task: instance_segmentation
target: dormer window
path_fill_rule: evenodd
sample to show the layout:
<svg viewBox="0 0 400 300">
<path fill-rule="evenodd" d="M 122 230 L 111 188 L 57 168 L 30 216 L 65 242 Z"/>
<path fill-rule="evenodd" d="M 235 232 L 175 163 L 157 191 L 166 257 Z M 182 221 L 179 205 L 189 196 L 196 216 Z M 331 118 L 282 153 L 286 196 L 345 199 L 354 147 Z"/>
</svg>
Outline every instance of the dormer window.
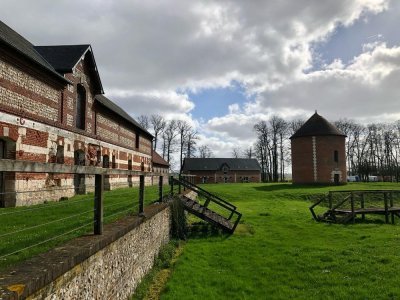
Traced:
<svg viewBox="0 0 400 300">
<path fill-rule="evenodd" d="M 76 110 L 75 123 L 76 121 L 76 128 L 78 128 L 83 130 L 85 129 L 85 125 L 86 105 L 86 92 L 83 86 L 78 84 L 77 89 Z"/>
<path fill-rule="evenodd" d="M 229 170 L 230 169 L 226 166 L 225 165 L 222 169 L 224 174 L 228 174 L 227 173 Z"/>
</svg>

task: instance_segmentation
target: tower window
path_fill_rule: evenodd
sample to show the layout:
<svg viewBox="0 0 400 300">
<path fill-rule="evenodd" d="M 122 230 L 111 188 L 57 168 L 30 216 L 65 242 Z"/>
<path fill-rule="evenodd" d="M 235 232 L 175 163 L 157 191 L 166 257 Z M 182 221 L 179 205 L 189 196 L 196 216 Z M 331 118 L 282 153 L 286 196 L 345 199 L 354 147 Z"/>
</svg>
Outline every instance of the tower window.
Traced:
<svg viewBox="0 0 400 300">
<path fill-rule="evenodd" d="M 334 153 L 334 162 L 338 163 L 339 161 L 339 155 L 337 150 L 335 150 Z"/>
<path fill-rule="evenodd" d="M 86 104 L 86 92 L 83 86 L 78 84 L 77 89 L 76 109 L 76 127 L 80 129 L 85 129 L 85 124 Z"/>
</svg>

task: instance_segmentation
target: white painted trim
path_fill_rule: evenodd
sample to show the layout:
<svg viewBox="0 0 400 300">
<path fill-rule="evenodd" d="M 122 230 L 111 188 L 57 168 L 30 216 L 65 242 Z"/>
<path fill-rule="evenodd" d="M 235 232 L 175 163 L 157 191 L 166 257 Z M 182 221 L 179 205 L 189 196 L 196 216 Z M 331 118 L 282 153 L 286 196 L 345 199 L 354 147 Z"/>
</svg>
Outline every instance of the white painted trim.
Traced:
<svg viewBox="0 0 400 300">
<path fill-rule="evenodd" d="M 317 182 L 318 178 L 317 169 L 317 156 L 316 141 L 316 137 L 314 136 L 312 136 L 312 140 L 313 156 L 313 168 L 314 182 Z"/>
<path fill-rule="evenodd" d="M 69 140 L 71 146 L 71 150 L 73 150 L 73 140 L 79 140 L 87 144 L 92 144 L 97 145 L 101 147 L 105 147 L 113 150 L 122 151 L 127 153 L 144 157 L 151 159 L 151 155 L 146 154 L 125 148 L 109 143 L 98 140 L 62 129 L 41 123 L 39 122 L 26 119 L 24 125 L 20 125 L 20 117 L 6 113 L 0 111 L 0 118 L 1 122 L 8 123 L 19 127 L 20 128 L 28 128 L 49 133 L 50 134 L 55 134 Z M 46 154 L 48 154 L 48 150 L 46 148 Z"/>
</svg>

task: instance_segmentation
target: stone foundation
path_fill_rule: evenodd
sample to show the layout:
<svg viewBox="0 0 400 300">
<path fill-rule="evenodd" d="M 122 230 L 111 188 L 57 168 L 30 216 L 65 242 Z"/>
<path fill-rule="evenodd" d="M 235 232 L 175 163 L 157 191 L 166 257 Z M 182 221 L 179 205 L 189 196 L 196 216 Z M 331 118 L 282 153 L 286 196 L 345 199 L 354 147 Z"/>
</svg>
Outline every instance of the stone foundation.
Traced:
<svg viewBox="0 0 400 300">
<path fill-rule="evenodd" d="M 146 218 L 130 217 L 105 226 L 103 236 L 84 236 L 71 241 L 65 245 L 56 248 L 6 271 L 0 273 L 0 299 L 126 299 L 132 295 L 143 276 L 151 269 L 161 247 L 169 241 L 170 223 L 170 210 L 166 204 L 155 204 L 145 208 Z"/>
</svg>

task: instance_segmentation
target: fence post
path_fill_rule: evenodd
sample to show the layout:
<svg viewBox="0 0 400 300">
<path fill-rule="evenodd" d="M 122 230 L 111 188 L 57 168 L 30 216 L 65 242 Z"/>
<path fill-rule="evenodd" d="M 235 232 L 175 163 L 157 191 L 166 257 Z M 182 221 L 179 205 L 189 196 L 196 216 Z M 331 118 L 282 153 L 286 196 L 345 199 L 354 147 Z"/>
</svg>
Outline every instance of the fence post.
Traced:
<svg viewBox="0 0 400 300">
<path fill-rule="evenodd" d="M 179 178 L 178 176 L 179 180 L 178 189 L 178 193 L 181 194 L 181 174 L 179 174 Z"/>
<path fill-rule="evenodd" d="M 104 193 L 103 195 L 104 183 L 104 175 L 99 174 L 95 174 L 95 189 L 94 210 L 94 234 L 97 235 L 101 235 L 103 231 L 103 201 Z"/>
<path fill-rule="evenodd" d="M 388 205 L 388 201 L 387 194 L 388 193 L 384 192 L 384 198 L 385 214 L 385 223 L 388 224 L 389 222 L 389 218 Z"/>
<path fill-rule="evenodd" d="M 159 201 L 162 202 L 163 202 L 163 176 L 159 176 Z"/>
<path fill-rule="evenodd" d="M 355 214 L 354 199 L 354 195 L 352 191 L 351 194 L 351 204 L 352 218 L 352 222 L 355 223 Z"/>
<path fill-rule="evenodd" d="M 364 212 L 365 204 L 364 194 L 362 191 L 360 195 L 361 199 L 361 208 L 363 212 Z M 365 214 L 366 213 L 362 213 L 362 221 L 365 221 Z"/>
<path fill-rule="evenodd" d="M 173 176 L 170 176 L 170 195 L 173 196 L 174 192 L 174 183 Z"/>
<path fill-rule="evenodd" d="M 393 192 L 390 192 L 390 199 L 389 197 L 390 203 L 390 207 L 393 208 L 394 204 L 393 199 Z M 393 211 L 392 209 L 391 215 L 391 223 L 394 224 L 395 224 L 395 216 Z"/>
<path fill-rule="evenodd" d="M 144 178 L 145 179 L 144 175 L 140 175 L 139 195 L 139 214 L 140 216 L 144 216 L 144 196 L 145 182 Z"/>
</svg>

